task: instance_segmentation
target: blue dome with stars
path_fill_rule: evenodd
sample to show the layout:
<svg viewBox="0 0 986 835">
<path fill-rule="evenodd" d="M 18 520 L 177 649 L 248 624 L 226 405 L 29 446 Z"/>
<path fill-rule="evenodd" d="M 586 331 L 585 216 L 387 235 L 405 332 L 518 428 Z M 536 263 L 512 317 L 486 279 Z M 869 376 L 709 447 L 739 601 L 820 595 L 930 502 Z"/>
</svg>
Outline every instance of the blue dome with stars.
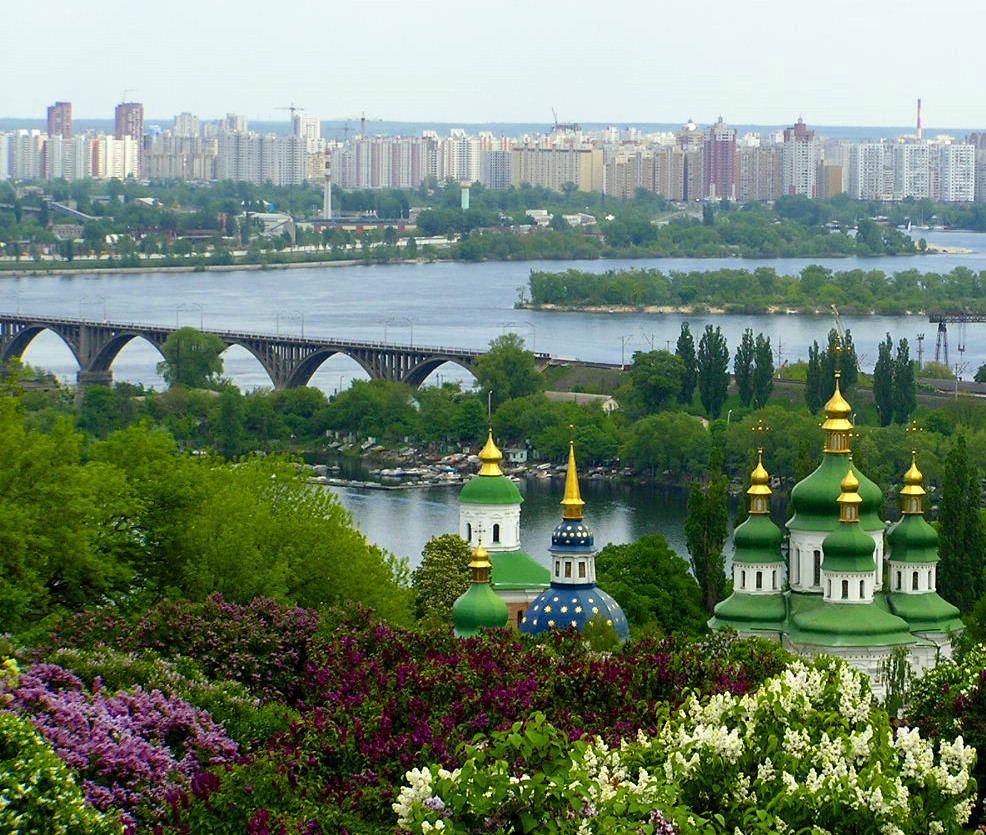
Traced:
<svg viewBox="0 0 986 835">
<path fill-rule="evenodd" d="M 526 611 L 520 626 L 520 631 L 525 634 L 536 635 L 555 629 L 563 630 L 573 628 L 582 633 L 590 621 L 612 626 L 621 642 L 629 638 L 629 627 L 625 616 L 619 605 L 610 595 L 593 585 L 552 587 L 540 594 Z"/>
<path fill-rule="evenodd" d="M 583 520 L 563 519 L 553 530 L 551 540 L 551 551 L 573 552 L 589 550 L 593 550 L 594 544 L 593 535 L 587 524 Z"/>
</svg>

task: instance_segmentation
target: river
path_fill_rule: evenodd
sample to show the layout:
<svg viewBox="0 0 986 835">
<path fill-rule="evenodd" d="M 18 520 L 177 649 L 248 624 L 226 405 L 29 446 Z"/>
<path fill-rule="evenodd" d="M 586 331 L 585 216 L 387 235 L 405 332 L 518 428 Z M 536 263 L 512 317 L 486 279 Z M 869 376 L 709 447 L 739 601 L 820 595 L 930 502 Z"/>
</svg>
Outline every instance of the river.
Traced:
<svg viewBox="0 0 986 835">
<path fill-rule="evenodd" d="M 535 350 L 592 361 L 628 362 L 634 350 L 673 346 L 683 320 L 698 334 L 708 322 L 721 326 L 732 349 L 746 327 L 770 336 L 779 362 L 803 359 L 812 340 L 824 341 L 833 321 L 829 316 L 781 315 L 688 316 L 677 314 L 595 314 L 517 310 L 513 306 L 532 269 L 605 271 L 610 269 L 654 267 L 665 271 L 773 266 L 779 273 L 794 274 L 812 262 L 838 270 L 861 269 L 947 271 L 959 266 L 986 271 L 986 233 L 921 232 L 930 243 L 973 250 L 970 254 L 836 259 L 668 259 L 483 263 L 443 263 L 254 271 L 35 276 L 2 278 L 2 309 L 9 312 L 274 333 L 318 335 L 430 345 L 482 348 L 504 332 L 517 331 Z M 340 491 L 343 502 L 370 539 L 416 563 L 425 542 L 434 534 L 457 530 L 456 489 L 442 488 L 418 491 Z M 586 485 L 587 513 L 598 543 L 631 541 L 658 530 L 683 554 L 683 495 L 656 495 L 653 488 L 590 483 Z M 895 340 L 906 336 L 916 359 L 918 334 L 925 333 L 924 360 L 934 358 L 935 331 L 923 316 L 846 317 L 864 367 L 873 367 L 877 344 L 888 331 Z M 550 531 L 559 517 L 561 482 L 533 481 L 524 486 L 523 545 L 529 553 L 545 560 Z M 122 352 L 113 366 L 114 378 L 161 387 L 154 367 L 161 357 L 148 343 L 136 339 Z M 62 341 L 45 332 L 29 347 L 24 359 L 73 382 L 77 365 Z M 972 326 L 963 334 L 953 325 L 952 360 L 965 363 L 967 378 L 986 360 L 986 326 Z M 233 347 L 226 353 L 226 374 L 245 390 L 271 384 L 259 363 L 244 350 Z M 330 394 L 366 374 L 350 359 L 336 356 L 325 363 L 311 382 Z M 433 381 L 470 379 L 464 370 L 446 364 L 433 377 Z"/>
</svg>

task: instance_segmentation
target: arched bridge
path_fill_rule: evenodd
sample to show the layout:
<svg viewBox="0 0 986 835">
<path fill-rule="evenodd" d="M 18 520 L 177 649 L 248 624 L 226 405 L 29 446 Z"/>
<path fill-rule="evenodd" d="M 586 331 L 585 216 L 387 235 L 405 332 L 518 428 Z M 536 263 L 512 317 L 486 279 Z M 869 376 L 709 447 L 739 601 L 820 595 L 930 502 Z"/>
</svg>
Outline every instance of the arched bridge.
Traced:
<svg viewBox="0 0 986 835">
<path fill-rule="evenodd" d="M 358 363 L 372 379 L 384 379 L 419 387 L 435 369 L 448 362 L 455 363 L 471 371 L 484 351 L 442 347 L 430 347 L 347 340 L 261 334 L 209 329 L 202 332 L 216 335 L 228 346 L 239 345 L 258 360 L 270 377 L 275 388 L 284 389 L 305 386 L 323 362 L 336 354 L 346 355 Z M 56 333 L 67 345 L 79 364 L 78 380 L 80 385 L 95 384 L 109 385 L 112 381 L 112 365 L 119 352 L 133 339 L 142 338 L 160 350 L 167 339 L 177 328 L 145 324 L 91 321 L 15 314 L 0 314 L 0 362 L 21 357 L 36 336 L 46 330 Z M 549 364 L 551 356 L 537 352 L 536 361 L 540 369 Z"/>
</svg>

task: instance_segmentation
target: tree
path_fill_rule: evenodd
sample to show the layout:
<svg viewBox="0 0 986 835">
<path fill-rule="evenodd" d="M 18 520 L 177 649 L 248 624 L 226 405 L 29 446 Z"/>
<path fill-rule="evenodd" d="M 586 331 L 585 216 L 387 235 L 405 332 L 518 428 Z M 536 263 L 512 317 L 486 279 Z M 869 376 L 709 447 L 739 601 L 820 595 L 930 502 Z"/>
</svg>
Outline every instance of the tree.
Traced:
<svg viewBox="0 0 986 835">
<path fill-rule="evenodd" d="M 893 411 L 894 415 L 894 421 L 899 424 L 905 424 L 917 407 L 916 394 L 916 385 L 914 368 L 909 356 L 909 347 L 906 338 L 902 338 L 898 343 L 897 352 L 894 361 Z"/>
<path fill-rule="evenodd" d="M 754 356 L 755 364 L 753 376 L 753 407 L 757 409 L 763 408 L 767 405 L 773 390 L 774 364 L 770 338 L 758 333 L 755 341 Z"/>
<path fill-rule="evenodd" d="M 817 413 L 825 403 L 824 390 L 824 375 L 821 348 L 815 340 L 809 348 L 806 370 L 805 399 L 808 410 L 813 414 Z"/>
<path fill-rule="evenodd" d="M 218 386 L 223 368 L 222 352 L 227 348 L 221 338 L 213 334 L 204 333 L 192 327 L 183 327 L 170 334 L 161 349 L 164 359 L 157 367 L 157 371 L 162 375 L 168 386 L 183 386 L 189 388 L 214 388 Z"/>
<path fill-rule="evenodd" d="M 651 534 L 634 543 L 618 545 L 609 544 L 596 555 L 597 582 L 617 600 L 631 625 L 635 627 L 656 628 L 666 634 L 681 632 L 696 635 L 703 631 L 707 615 L 704 610 L 702 591 L 690 572 L 688 562 L 672 551 L 663 535 Z"/>
<path fill-rule="evenodd" d="M 490 396 L 494 408 L 507 400 L 534 394 L 542 389 L 542 379 L 536 367 L 534 354 L 526 349 L 523 338 L 515 333 L 507 333 L 491 341 L 489 351 L 480 357 L 474 365 L 474 373 L 481 386 L 484 398 Z"/>
<path fill-rule="evenodd" d="M 939 547 L 939 590 L 942 596 L 965 613 L 969 613 L 986 591 L 986 535 L 982 515 L 982 487 L 979 473 L 969 460 L 965 436 L 959 432 L 946 457 L 942 483 L 942 492 L 937 523 L 940 538 Z"/>
<path fill-rule="evenodd" d="M 752 329 L 746 329 L 743 334 L 734 358 L 734 375 L 740 399 L 743 406 L 749 407 L 753 399 L 754 392 L 753 385 L 755 354 L 755 344 Z"/>
<path fill-rule="evenodd" d="M 702 591 L 706 609 L 710 614 L 723 595 L 725 587 L 724 559 L 723 548 L 728 534 L 728 481 L 722 470 L 722 451 L 714 447 L 710 456 L 708 473 L 706 479 L 693 481 L 690 489 L 685 526 L 686 541 L 693 573 Z"/>
<path fill-rule="evenodd" d="M 709 434 L 698 418 L 681 412 L 663 412 L 636 421 L 630 428 L 620 452 L 621 458 L 632 466 L 657 472 L 668 471 L 673 474 L 700 473 L 707 460 L 709 445 Z"/>
<path fill-rule="evenodd" d="M 873 396 L 879 416 L 881 426 L 888 426 L 893 420 L 894 378 L 894 363 L 892 357 L 892 338 L 887 332 L 885 340 L 879 343 L 878 350 L 878 358 L 874 367 L 873 378 Z"/>
<path fill-rule="evenodd" d="M 684 365 L 684 372 L 681 383 L 681 389 L 677 399 L 684 404 L 690 404 L 693 400 L 698 377 L 697 362 L 694 341 L 687 322 L 682 322 L 680 333 L 676 345 L 676 354 L 682 361 Z"/>
<path fill-rule="evenodd" d="M 471 554 L 469 544 L 456 534 L 444 534 L 431 539 L 422 549 L 422 561 L 412 574 L 411 585 L 416 593 L 415 608 L 416 614 L 424 627 L 452 626 L 452 605 L 468 588 L 471 582 L 470 564 Z"/>
<path fill-rule="evenodd" d="M 727 397 L 729 378 L 728 372 L 729 354 L 725 338 L 718 326 L 707 325 L 700 341 L 697 355 L 698 385 L 700 398 L 707 414 L 713 419 L 719 418 Z"/>
<path fill-rule="evenodd" d="M 639 410 L 644 414 L 659 411 L 667 406 L 671 399 L 677 396 L 681 390 L 681 382 L 685 372 L 684 365 L 680 358 L 666 351 L 656 351 L 644 352 L 638 351 L 633 354 L 633 364 L 629 373 L 631 396 Z"/>
<path fill-rule="evenodd" d="M 842 335 L 834 328 L 829 331 L 827 348 L 823 361 L 823 402 L 827 401 L 834 393 L 835 385 L 835 370 L 841 371 L 840 388 L 844 396 L 848 398 L 858 379 L 858 360 L 852 338 L 851 330 L 846 330 Z"/>
</svg>

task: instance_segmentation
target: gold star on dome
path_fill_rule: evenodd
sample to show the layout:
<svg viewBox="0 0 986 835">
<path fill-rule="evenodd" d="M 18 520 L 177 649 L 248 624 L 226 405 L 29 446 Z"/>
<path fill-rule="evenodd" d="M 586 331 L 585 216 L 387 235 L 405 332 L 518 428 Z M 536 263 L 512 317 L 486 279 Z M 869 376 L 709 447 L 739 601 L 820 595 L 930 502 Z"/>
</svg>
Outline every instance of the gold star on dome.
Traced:
<svg viewBox="0 0 986 835">
<path fill-rule="evenodd" d="M 577 623 L 575 620 L 571 620 L 570 623 L 571 627 L 576 628 L 577 628 Z"/>
<path fill-rule="evenodd" d="M 555 625 L 555 621 L 553 620 L 549 620 L 548 622 L 548 626 L 553 628 Z"/>
<path fill-rule="evenodd" d="M 568 613 L 568 606 L 563 605 L 560 609 L 560 613 L 564 614 Z"/>
<path fill-rule="evenodd" d="M 591 610 L 593 614 L 598 614 L 600 610 L 599 609 L 598 607 L 594 606 L 593 606 Z"/>
<path fill-rule="evenodd" d="M 560 598 L 557 596 L 555 596 L 552 598 L 552 602 L 558 602 Z"/>
<path fill-rule="evenodd" d="M 589 598 L 588 601 L 590 603 L 595 603 L 595 602 L 594 598 Z"/>
<path fill-rule="evenodd" d="M 547 613 L 551 613 L 552 609 L 550 605 L 546 605 L 544 608 L 544 612 Z"/>
<path fill-rule="evenodd" d="M 579 606 L 576 606 L 574 610 L 576 614 L 581 614 L 583 611 L 583 607 Z"/>
<path fill-rule="evenodd" d="M 613 620 L 611 619 L 607 619 L 607 625 L 611 627 L 613 626 Z"/>
</svg>

